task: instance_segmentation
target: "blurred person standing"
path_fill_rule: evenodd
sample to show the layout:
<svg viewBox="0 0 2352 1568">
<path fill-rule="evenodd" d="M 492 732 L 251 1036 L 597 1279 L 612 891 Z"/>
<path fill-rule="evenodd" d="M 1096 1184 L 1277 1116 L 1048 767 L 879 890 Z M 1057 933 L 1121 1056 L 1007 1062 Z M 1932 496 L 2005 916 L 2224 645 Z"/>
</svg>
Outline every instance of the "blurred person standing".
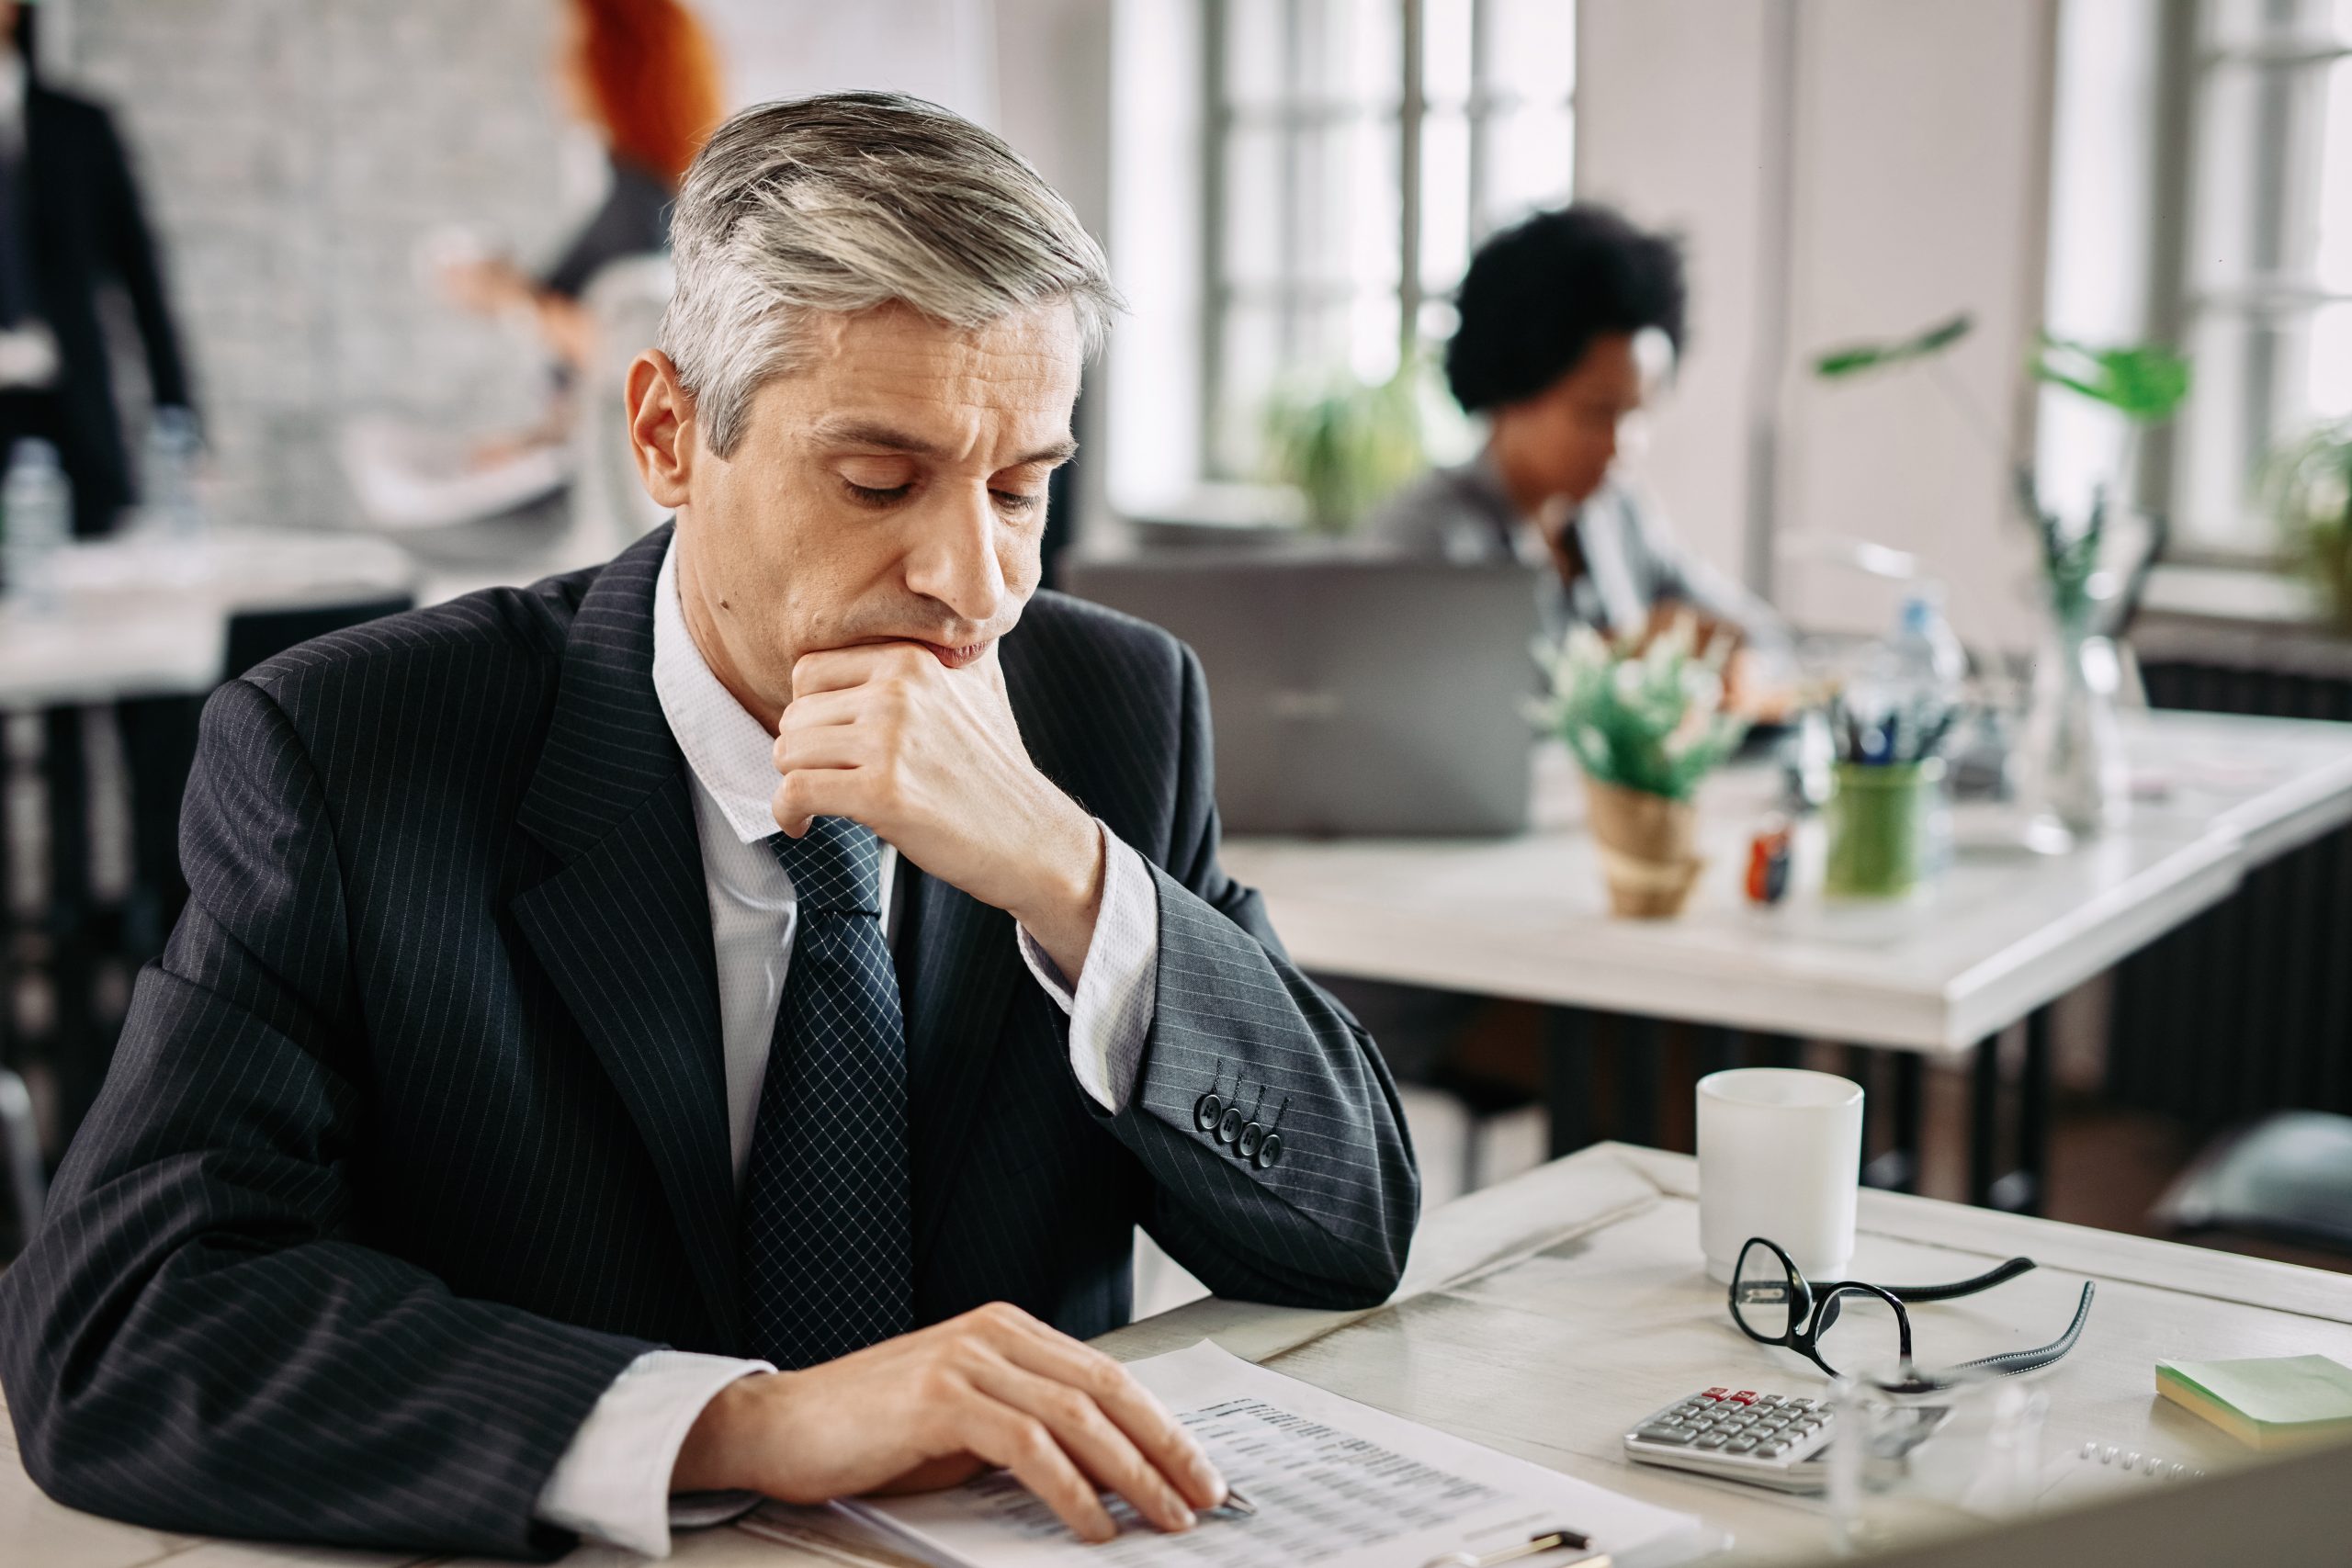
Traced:
<svg viewBox="0 0 2352 1568">
<path fill-rule="evenodd" d="M 1616 471 L 1621 431 L 1669 378 L 1683 341 L 1686 292 L 1681 258 L 1672 240 L 1642 231 L 1608 208 L 1584 203 L 1537 214 L 1487 240 L 1474 257 L 1458 294 L 1459 327 L 1445 354 L 1446 377 L 1458 403 L 1487 423 L 1486 447 L 1471 463 L 1433 472 L 1385 502 L 1368 523 L 1369 535 L 1413 552 L 1465 562 L 1519 558 L 1552 570 L 1544 576 L 1545 629 L 1555 637 L 1577 621 L 1616 637 L 1642 639 L 1658 621 L 1686 613 L 1737 634 L 1747 646 L 1779 646 L 1786 637 L 1780 619 L 1761 600 L 1684 551 L 1656 508 Z"/>
<path fill-rule="evenodd" d="M 668 248 L 670 209 L 683 174 L 724 111 L 718 74 L 707 36 L 691 11 L 678 0 L 569 0 L 554 64 L 560 96 L 573 116 L 594 130 L 605 145 L 611 175 L 606 196 L 550 265 L 536 276 L 505 258 L 477 258 L 445 265 L 442 284 L 457 303 L 482 314 L 529 309 L 544 342 L 568 374 L 586 368 L 594 353 L 594 323 L 581 299 L 596 274 L 612 262 Z"/>
<path fill-rule="evenodd" d="M 153 402 L 157 409 L 191 407 L 185 363 L 164 294 L 155 244 L 123 144 L 107 110 L 94 102 L 54 90 L 37 79 L 31 12 L 13 0 L 0 0 L 0 454 L 20 437 L 38 436 L 56 446 L 73 486 L 75 533 L 84 537 L 106 533 L 134 495 L 96 302 L 101 286 L 118 285 L 128 296 L 142 343 Z"/>
</svg>

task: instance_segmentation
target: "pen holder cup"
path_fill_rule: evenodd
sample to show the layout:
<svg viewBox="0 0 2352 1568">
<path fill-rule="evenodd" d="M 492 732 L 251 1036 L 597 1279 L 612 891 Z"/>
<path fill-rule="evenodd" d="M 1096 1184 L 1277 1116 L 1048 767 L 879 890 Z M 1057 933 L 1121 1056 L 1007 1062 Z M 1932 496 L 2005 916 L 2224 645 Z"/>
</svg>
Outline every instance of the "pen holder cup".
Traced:
<svg viewBox="0 0 2352 1568">
<path fill-rule="evenodd" d="M 1928 758 L 1914 761 L 1877 764 L 1839 761 L 1834 769 L 1834 789 L 1827 806 L 1827 846 L 1824 889 L 1832 897 L 1895 897 L 1911 892 L 1932 864 L 1934 820 L 1945 768 L 1941 759 Z"/>
</svg>

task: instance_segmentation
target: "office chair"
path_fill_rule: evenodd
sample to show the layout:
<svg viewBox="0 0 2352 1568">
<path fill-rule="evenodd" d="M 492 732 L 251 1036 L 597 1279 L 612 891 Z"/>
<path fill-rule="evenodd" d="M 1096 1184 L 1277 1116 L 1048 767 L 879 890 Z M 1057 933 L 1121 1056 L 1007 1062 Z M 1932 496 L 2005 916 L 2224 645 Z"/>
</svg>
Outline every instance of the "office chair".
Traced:
<svg viewBox="0 0 2352 1568">
<path fill-rule="evenodd" d="M 2352 1253 L 2352 1117 L 2317 1111 L 2275 1112 L 2214 1140 L 2158 1202 L 2153 1215 L 2166 1228 L 2179 1234 L 2232 1233 L 2342 1253 Z"/>
</svg>

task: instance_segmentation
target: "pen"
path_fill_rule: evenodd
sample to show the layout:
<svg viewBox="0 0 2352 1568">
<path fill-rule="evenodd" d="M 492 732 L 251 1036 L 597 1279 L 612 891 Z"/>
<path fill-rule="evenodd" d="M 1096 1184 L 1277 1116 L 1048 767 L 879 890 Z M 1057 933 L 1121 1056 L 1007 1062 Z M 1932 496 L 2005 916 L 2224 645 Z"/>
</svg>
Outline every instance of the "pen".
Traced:
<svg viewBox="0 0 2352 1568">
<path fill-rule="evenodd" d="M 1487 1568 L 1557 1549 L 1583 1550 L 1590 1544 L 1589 1537 L 1572 1530 L 1557 1529 L 1533 1536 L 1530 1540 L 1481 1555 L 1461 1550 L 1432 1560 L 1424 1568 Z M 1611 1558 L 1604 1552 L 1575 1560 L 1574 1568 L 1610 1568 Z"/>
<path fill-rule="evenodd" d="M 1256 1506 L 1246 1498 L 1228 1483 L 1226 1498 L 1217 1506 L 1218 1510 L 1228 1512 L 1243 1517 L 1253 1517 L 1258 1511 Z"/>
</svg>

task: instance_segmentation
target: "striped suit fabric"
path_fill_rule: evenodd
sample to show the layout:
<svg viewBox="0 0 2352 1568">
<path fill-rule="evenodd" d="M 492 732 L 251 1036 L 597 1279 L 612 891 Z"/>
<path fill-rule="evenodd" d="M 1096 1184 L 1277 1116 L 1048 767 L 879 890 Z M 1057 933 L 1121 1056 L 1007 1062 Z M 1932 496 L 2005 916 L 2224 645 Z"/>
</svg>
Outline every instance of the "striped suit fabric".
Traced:
<svg viewBox="0 0 2352 1568">
<path fill-rule="evenodd" d="M 0 1370 L 28 1472 L 60 1502 L 164 1529 L 458 1552 L 544 1555 L 566 1541 L 531 1517 L 535 1500 L 589 1408 L 634 1357 L 658 1346 L 739 1354 L 745 1344 L 714 956 L 689 782 L 650 682 L 652 592 L 667 525 L 604 567 L 395 616 L 301 646 L 225 686 L 208 705 L 181 839 L 192 900 L 163 958 L 141 974 L 105 1090 L 65 1159 L 43 1229 L 0 1280 Z M 1219 869 L 1206 692 L 1190 650 L 1147 625 L 1046 592 L 1001 649 L 1015 718 L 1038 766 L 1151 863 L 1161 932 L 1155 1010 L 1134 1093 L 1115 1116 L 1101 1111 L 1071 1076 L 1065 1015 L 1023 969 L 1010 917 L 910 868 L 896 948 L 907 1055 L 916 1319 L 926 1324 L 1001 1299 L 1082 1337 L 1127 1320 L 1132 1227 L 1138 1223 L 1220 1294 L 1304 1305 L 1371 1304 L 1394 1289 L 1417 1213 L 1418 1181 L 1392 1079 L 1363 1030 L 1287 960 L 1255 896 Z M 1240 1159 L 1199 1125 L 1195 1106 L 1210 1089 L 1282 1120 L 1279 1161 Z"/>
</svg>

